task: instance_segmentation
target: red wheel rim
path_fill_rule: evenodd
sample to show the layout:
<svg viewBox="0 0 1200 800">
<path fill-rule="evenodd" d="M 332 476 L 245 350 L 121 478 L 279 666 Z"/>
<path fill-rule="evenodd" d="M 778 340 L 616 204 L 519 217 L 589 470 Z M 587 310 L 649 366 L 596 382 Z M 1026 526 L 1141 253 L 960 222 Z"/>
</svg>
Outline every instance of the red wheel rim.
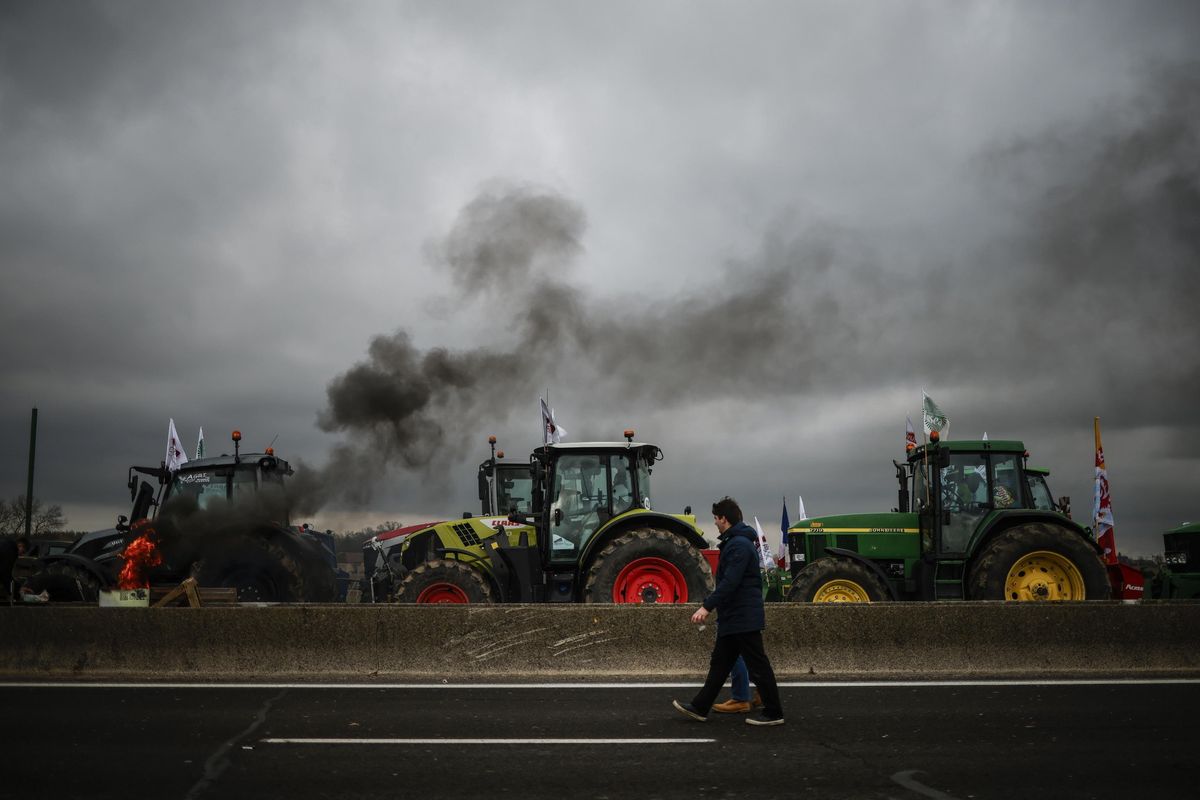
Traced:
<svg viewBox="0 0 1200 800">
<path fill-rule="evenodd" d="M 448 583 L 437 583 L 426 588 L 421 592 L 416 600 L 417 604 L 438 604 L 443 603 L 468 604 L 469 600 L 464 590 L 458 586 Z"/>
<path fill-rule="evenodd" d="M 684 603 L 688 601 L 688 593 L 687 584 L 683 574 L 673 563 L 660 558 L 648 557 L 634 560 L 624 567 L 617 577 L 613 590 L 613 603 Z"/>
</svg>

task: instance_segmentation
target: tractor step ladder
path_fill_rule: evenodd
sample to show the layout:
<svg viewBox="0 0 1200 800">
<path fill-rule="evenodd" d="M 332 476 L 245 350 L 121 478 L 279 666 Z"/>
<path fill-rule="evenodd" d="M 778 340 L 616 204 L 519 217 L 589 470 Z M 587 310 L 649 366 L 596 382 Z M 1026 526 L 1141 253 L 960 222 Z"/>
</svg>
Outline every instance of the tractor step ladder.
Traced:
<svg viewBox="0 0 1200 800">
<path fill-rule="evenodd" d="M 953 599 L 964 599 L 964 575 L 966 562 L 962 560 L 943 560 L 937 562 L 935 567 L 934 584 L 934 600 Z"/>
</svg>

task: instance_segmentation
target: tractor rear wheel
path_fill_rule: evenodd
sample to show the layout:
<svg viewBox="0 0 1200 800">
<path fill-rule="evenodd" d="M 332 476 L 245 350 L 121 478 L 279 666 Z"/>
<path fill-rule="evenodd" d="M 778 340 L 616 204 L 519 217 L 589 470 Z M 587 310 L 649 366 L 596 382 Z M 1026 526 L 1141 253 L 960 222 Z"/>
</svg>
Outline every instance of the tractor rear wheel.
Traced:
<svg viewBox="0 0 1200 800">
<path fill-rule="evenodd" d="M 238 602 L 303 602 L 306 598 L 306 571 L 281 544 L 275 541 L 245 535 L 227 547 L 221 547 L 218 552 L 206 554 L 192 566 L 191 575 L 201 587 L 236 588 Z"/>
<path fill-rule="evenodd" d="M 588 569 L 583 595 L 586 603 L 682 603 L 700 601 L 713 587 L 712 570 L 701 551 L 677 534 L 657 529 L 636 529 L 620 535 L 601 550 Z"/>
<path fill-rule="evenodd" d="M 393 602 L 400 603 L 433 604 L 446 604 L 492 603 L 493 599 L 492 587 L 481 572 L 458 561 L 446 559 L 425 562 L 416 566 L 401 578 L 392 596 Z"/>
<path fill-rule="evenodd" d="M 840 602 L 880 602 L 890 599 L 887 588 L 878 576 L 864 565 L 847 559 L 829 557 L 816 560 L 801 571 L 793 582 L 787 598 L 789 602 L 812 602 L 817 603 Z"/>
<path fill-rule="evenodd" d="M 1111 597 L 1111 589 L 1103 563 L 1091 545 L 1071 530 L 1052 524 L 1031 522 L 1012 528 L 993 539 L 974 560 L 968 573 L 967 594 L 971 600 L 1035 601 L 1074 600 L 1105 600 Z"/>
</svg>

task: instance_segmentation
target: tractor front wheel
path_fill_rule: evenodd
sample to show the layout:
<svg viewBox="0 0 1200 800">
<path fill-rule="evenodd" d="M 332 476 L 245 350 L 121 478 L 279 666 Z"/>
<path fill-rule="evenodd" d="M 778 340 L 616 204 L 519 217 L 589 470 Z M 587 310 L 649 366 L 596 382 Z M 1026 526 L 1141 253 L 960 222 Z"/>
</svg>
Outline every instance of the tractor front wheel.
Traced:
<svg viewBox="0 0 1200 800">
<path fill-rule="evenodd" d="M 492 587 L 484 576 L 477 570 L 455 560 L 444 559 L 426 562 L 418 565 L 404 575 L 397 585 L 392 597 L 393 603 L 444 604 L 492 603 L 493 599 Z"/>
<path fill-rule="evenodd" d="M 861 564 L 845 559 L 828 557 L 816 560 L 801 571 L 794 580 L 788 595 L 788 602 L 857 602 L 864 603 L 885 601 L 890 598 L 887 588 L 876 574 Z"/>
<path fill-rule="evenodd" d="M 1091 545 L 1074 532 L 1059 526 L 1042 523 L 1026 523 L 1000 534 L 988 544 L 974 561 L 968 574 L 968 597 L 973 600 L 1050 601 L 1107 600 L 1111 595 L 1111 589 L 1103 563 Z"/>
<path fill-rule="evenodd" d="M 700 551 L 679 535 L 658 529 L 638 529 L 620 535 L 601 550 L 588 569 L 583 600 L 588 603 L 683 603 L 700 601 L 713 587 L 712 569 Z"/>
</svg>

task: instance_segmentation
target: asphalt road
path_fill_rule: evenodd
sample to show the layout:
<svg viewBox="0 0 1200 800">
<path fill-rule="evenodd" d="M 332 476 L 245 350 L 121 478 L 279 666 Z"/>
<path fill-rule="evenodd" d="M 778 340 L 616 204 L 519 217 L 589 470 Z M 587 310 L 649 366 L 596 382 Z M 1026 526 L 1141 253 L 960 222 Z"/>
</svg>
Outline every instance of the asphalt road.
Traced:
<svg viewBox="0 0 1200 800">
<path fill-rule="evenodd" d="M 365 798 L 504 797 L 568 799 L 774 797 L 941 799 L 1036 797 L 1073 798 L 1200 798 L 1200 681 L 1174 683 L 947 685 L 784 685 L 787 725 L 767 729 L 745 725 L 743 716 L 712 715 L 707 723 L 691 721 L 672 709 L 671 698 L 689 699 L 694 688 L 668 685 L 436 687 L 258 686 L 0 686 L 5 723 L 0 742 L 6 765 L 0 798 L 47 798 Z"/>
</svg>

